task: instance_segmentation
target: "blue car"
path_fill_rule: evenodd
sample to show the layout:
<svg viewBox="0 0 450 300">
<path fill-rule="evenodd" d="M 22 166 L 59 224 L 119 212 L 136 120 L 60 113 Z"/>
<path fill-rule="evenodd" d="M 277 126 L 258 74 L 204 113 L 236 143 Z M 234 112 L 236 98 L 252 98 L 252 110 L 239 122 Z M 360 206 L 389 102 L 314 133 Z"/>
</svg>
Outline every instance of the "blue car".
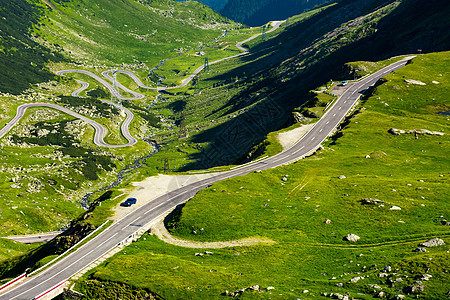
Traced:
<svg viewBox="0 0 450 300">
<path fill-rule="evenodd" d="M 137 201 L 137 199 L 135 198 L 128 198 L 127 200 L 120 204 L 120 206 L 128 207 L 136 203 Z"/>
</svg>

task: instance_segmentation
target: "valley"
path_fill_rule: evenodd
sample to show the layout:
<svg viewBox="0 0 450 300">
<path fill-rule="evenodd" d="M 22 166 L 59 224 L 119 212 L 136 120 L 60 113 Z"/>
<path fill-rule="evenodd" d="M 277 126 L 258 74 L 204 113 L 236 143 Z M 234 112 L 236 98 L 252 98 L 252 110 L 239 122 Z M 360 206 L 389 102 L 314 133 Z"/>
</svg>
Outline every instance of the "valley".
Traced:
<svg viewBox="0 0 450 300">
<path fill-rule="evenodd" d="M 225 18 L 196 1 L 148 0 L 85 0 L 20 0 L 2 7 L 0 62 L 6 66 L 0 90 L 0 180 L 0 232 L 3 237 L 32 234 L 42 235 L 60 229 L 62 233 L 47 243 L 22 244 L 10 239 L 0 238 L 0 272 L 4 283 L 26 272 L 31 275 L 16 286 L 0 292 L 0 299 L 52 298 L 71 287 L 56 299 L 157 299 L 252 298 L 299 299 L 336 298 L 441 299 L 449 291 L 447 267 L 448 249 L 448 104 L 448 4 L 433 0 L 420 8 L 418 0 L 333 1 L 285 20 L 272 21 L 259 27 L 250 27 Z M 132 207 L 118 207 L 129 196 L 139 199 Z M 436 247 L 422 246 L 427 240 L 440 245 Z M 17 24 L 16 15 L 22 15 L 25 22 Z"/>
</svg>

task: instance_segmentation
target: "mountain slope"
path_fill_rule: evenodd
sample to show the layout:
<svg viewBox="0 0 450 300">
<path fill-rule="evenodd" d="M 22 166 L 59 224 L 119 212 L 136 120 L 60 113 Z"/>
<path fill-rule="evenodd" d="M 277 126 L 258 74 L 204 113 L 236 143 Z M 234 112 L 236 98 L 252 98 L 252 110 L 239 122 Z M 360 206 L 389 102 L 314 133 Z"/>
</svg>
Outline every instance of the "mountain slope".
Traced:
<svg viewBox="0 0 450 300">
<path fill-rule="evenodd" d="M 229 0 L 220 12 L 225 16 L 236 21 L 252 26 L 260 26 L 272 20 L 282 20 L 303 12 L 303 11 L 312 9 L 313 7 L 329 2 L 326 0 L 286 0 L 282 1 L 272 0 Z"/>
<path fill-rule="evenodd" d="M 186 168 L 197 168 L 220 164 L 229 164 L 235 162 L 232 158 L 243 154 L 240 149 L 249 149 L 269 132 L 280 129 L 285 123 L 293 108 L 300 106 L 307 100 L 307 92 L 319 84 L 338 78 L 346 79 L 353 78 L 353 74 L 343 73 L 342 67 L 346 62 L 356 60 L 378 60 L 401 54 L 415 53 L 418 48 L 428 51 L 441 51 L 450 49 L 449 31 L 450 21 L 446 16 L 450 13 L 450 3 L 435 0 L 425 3 L 416 0 L 394 1 L 349 1 L 332 6 L 306 19 L 294 24 L 276 37 L 251 48 L 251 54 L 245 58 L 246 63 L 230 72 L 208 78 L 220 82 L 229 82 L 238 75 L 241 79 L 239 92 L 227 100 L 217 113 L 237 115 L 237 117 L 223 124 L 194 136 L 193 141 L 200 143 L 209 142 L 211 147 L 195 157 L 200 163 L 186 166 Z M 266 109 L 274 105 L 278 107 L 276 111 Z M 258 73 L 255 77 L 242 75 Z"/>
<path fill-rule="evenodd" d="M 47 70 L 46 64 L 50 61 L 60 62 L 66 60 L 59 54 L 54 52 L 48 48 L 32 40 L 29 34 L 43 15 L 42 7 L 35 2 L 29 2 L 25 0 L 17 0 L 13 1 L 3 1 L 0 5 L 0 67 L 2 71 L 0 74 L 0 92 L 17 94 L 29 87 L 29 83 L 36 83 L 50 80 L 55 76 Z"/>
<path fill-rule="evenodd" d="M 154 67 L 161 60 L 175 55 L 184 49 L 196 47 L 221 35 L 232 23 L 203 4 L 191 1 L 182 3 L 170 0 L 141 1 L 129 0 L 102 0 L 98 1 L 52 0 L 41 1 L 33 0 L 2 1 L 0 15 L 3 19 L 0 25 L 0 65 L 4 71 L 0 76 L 0 91 L 18 94 L 33 83 L 46 81 L 54 77 L 47 70 L 46 63 L 69 61 L 90 65 L 131 65 L 143 69 Z"/>
<path fill-rule="evenodd" d="M 377 88 L 368 93 L 356 111 L 343 123 L 340 131 L 324 143 L 324 148 L 310 157 L 292 164 L 223 181 L 201 191 L 184 205 L 178 207 L 164 220 L 164 224 L 180 242 L 175 245 L 166 243 L 153 234 L 147 234 L 94 270 L 76 284 L 76 289 L 94 299 L 104 299 L 113 294 L 115 298 L 130 299 L 129 292 L 155 294 L 165 299 L 214 299 L 227 296 L 248 299 L 336 299 L 345 297 L 363 299 L 383 298 L 390 299 L 446 299 L 450 275 L 444 271 L 450 267 L 448 256 L 450 237 L 447 224 L 450 212 L 448 170 L 450 147 L 448 116 L 437 114 L 450 108 L 448 94 L 450 79 L 447 71 L 450 66 L 449 51 L 418 56 L 410 64 L 379 81 Z M 185 248 L 188 242 L 236 241 L 243 238 L 273 240 L 275 244 L 208 249 Z M 424 249 L 420 244 L 433 237 L 444 239 L 446 245 Z M 352 64 L 360 68 L 368 64 L 375 70 L 391 62 L 361 62 Z M 392 127 L 413 132 L 396 135 L 389 133 Z M 344 237 L 351 233 L 359 236 L 359 241 L 347 241 Z M 433 130 L 435 134 L 412 133 L 423 129 Z"/>
</svg>

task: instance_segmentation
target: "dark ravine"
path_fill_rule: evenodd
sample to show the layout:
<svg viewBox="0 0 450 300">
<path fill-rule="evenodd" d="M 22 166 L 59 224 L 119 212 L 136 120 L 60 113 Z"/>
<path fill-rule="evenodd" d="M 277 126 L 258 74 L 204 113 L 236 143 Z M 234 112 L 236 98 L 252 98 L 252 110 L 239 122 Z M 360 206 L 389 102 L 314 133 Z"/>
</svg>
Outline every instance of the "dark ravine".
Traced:
<svg viewBox="0 0 450 300">
<path fill-rule="evenodd" d="M 86 210 L 90 209 L 91 204 L 88 199 L 93 195 L 99 192 L 103 192 L 111 189 L 119 185 L 124 179 L 126 175 L 135 170 L 143 166 L 145 162 L 145 160 L 149 158 L 158 152 L 159 152 L 160 148 L 158 144 L 154 141 L 150 140 L 144 140 L 154 147 L 155 150 L 149 154 L 143 157 L 136 159 L 133 163 L 129 164 L 122 170 L 117 174 L 117 179 L 113 182 L 107 186 L 92 192 L 86 193 L 78 203 Z"/>
</svg>

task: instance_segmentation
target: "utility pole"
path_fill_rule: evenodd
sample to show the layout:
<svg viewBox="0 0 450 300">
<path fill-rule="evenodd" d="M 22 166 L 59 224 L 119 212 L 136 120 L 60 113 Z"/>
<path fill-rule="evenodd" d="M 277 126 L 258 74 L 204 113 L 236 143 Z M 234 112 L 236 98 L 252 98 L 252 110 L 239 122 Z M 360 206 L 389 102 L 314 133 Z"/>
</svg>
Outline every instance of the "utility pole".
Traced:
<svg viewBox="0 0 450 300">
<path fill-rule="evenodd" d="M 186 137 L 187 135 L 186 127 L 185 122 L 185 116 L 183 111 L 181 112 L 180 121 L 180 126 L 179 124 L 180 130 L 180 137 Z"/>
<path fill-rule="evenodd" d="M 267 37 L 266 36 L 266 28 L 265 24 L 262 28 L 262 40 L 265 41 L 266 41 Z"/>
<path fill-rule="evenodd" d="M 172 161 L 175 159 L 170 159 L 166 157 L 162 159 L 158 159 L 158 161 L 162 161 L 163 163 L 164 169 L 164 173 L 168 173 L 170 170 L 170 161 Z"/>
<path fill-rule="evenodd" d="M 209 72 L 210 68 L 209 67 L 209 61 L 208 57 L 205 57 L 204 67 L 204 71 L 207 72 Z"/>
<path fill-rule="evenodd" d="M 199 83 L 200 79 L 200 74 L 202 73 L 199 73 L 194 80 L 194 84 L 193 82 L 194 88 L 194 94 L 198 94 L 200 91 Z"/>
</svg>

